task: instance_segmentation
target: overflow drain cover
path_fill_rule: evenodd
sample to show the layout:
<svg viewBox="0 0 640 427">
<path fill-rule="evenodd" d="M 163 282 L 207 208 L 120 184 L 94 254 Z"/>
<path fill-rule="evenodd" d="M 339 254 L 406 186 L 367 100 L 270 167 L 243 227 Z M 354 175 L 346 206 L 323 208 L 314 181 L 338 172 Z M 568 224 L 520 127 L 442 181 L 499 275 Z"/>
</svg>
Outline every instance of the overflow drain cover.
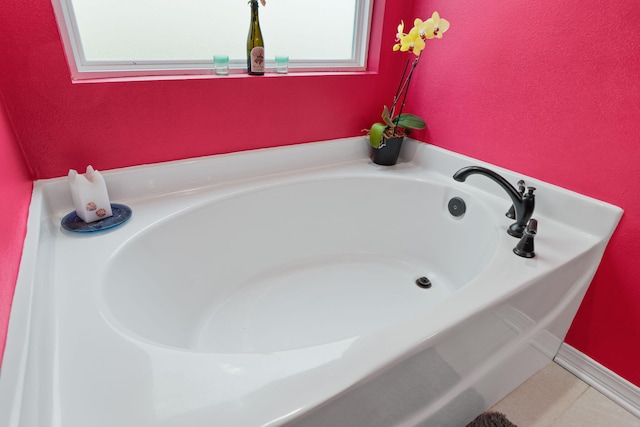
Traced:
<svg viewBox="0 0 640 427">
<path fill-rule="evenodd" d="M 451 215 L 455 217 L 459 217 L 463 215 L 466 211 L 466 204 L 463 199 L 459 197 L 455 197 L 449 200 L 448 209 Z"/>
</svg>

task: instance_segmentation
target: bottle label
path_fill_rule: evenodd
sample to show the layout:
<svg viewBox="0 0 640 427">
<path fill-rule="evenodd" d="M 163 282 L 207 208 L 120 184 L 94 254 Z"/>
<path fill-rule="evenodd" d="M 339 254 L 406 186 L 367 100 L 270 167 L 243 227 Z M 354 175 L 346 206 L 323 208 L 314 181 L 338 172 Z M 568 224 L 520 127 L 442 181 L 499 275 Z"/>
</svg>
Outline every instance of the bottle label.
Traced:
<svg viewBox="0 0 640 427">
<path fill-rule="evenodd" d="M 264 63 L 265 65 L 264 56 L 264 48 L 260 46 L 258 47 L 254 47 L 251 51 L 251 72 L 264 72 Z"/>
</svg>

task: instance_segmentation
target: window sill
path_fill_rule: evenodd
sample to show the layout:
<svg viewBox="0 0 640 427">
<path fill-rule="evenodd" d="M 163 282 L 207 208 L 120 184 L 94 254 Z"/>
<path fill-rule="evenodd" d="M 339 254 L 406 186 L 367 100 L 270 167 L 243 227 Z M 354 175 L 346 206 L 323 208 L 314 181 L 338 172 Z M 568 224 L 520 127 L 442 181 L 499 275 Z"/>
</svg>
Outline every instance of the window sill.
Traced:
<svg viewBox="0 0 640 427">
<path fill-rule="evenodd" d="M 250 75 L 245 72 L 239 71 L 236 72 L 232 71 L 227 75 L 216 75 L 212 69 L 209 74 L 195 73 L 156 75 L 122 76 L 115 77 L 105 76 L 100 76 L 88 78 L 84 77 L 71 79 L 73 84 L 92 83 L 130 82 L 143 81 L 209 80 L 218 79 L 267 78 L 298 77 L 344 76 L 378 75 L 378 72 L 365 70 L 361 71 L 292 71 L 288 73 L 265 72 L 263 76 Z"/>
</svg>

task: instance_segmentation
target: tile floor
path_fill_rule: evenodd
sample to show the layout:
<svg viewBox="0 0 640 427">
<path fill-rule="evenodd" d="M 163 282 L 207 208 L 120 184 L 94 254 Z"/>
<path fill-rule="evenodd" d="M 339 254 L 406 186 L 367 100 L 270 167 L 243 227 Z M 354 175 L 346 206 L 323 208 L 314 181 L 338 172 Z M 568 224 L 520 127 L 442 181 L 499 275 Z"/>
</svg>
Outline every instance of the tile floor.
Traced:
<svg viewBox="0 0 640 427">
<path fill-rule="evenodd" d="M 551 363 L 493 407 L 492 410 L 501 412 L 507 416 L 509 420 L 519 427 L 640 427 L 640 419 L 636 417 L 555 363 Z"/>
</svg>

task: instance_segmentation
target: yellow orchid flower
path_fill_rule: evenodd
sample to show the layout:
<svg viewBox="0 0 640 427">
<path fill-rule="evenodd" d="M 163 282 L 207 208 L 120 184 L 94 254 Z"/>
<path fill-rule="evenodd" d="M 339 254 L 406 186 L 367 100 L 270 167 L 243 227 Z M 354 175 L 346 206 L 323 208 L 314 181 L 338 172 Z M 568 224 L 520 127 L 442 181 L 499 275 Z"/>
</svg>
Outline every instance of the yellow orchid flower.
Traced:
<svg viewBox="0 0 640 427">
<path fill-rule="evenodd" d="M 405 36 L 404 29 L 404 23 L 401 19 L 401 23 L 398 25 L 397 29 L 396 40 L 399 41 L 404 34 Z"/>
<path fill-rule="evenodd" d="M 441 19 L 437 11 L 434 11 L 431 18 L 424 22 L 424 26 L 422 28 L 424 31 L 424 37 L 427 39 L 438 38 L 442 38 L 443 33 L 447 31 L 450 27 L 450 23 L 445 19 Z"/>
<path fill-rule="evenodd" d="M 426 32 L 430 30 L 430 25 L 429 20 L 425 21 L 423 21 L 419 18 L 414 19 L 414 27 L 418 29 L 420 35 L 422 39 L 426 38 Z"/>
<path fill-rule="evenodd" d="M 409 51 L 413 52 L 418 57 L 426 45 L 420 34 L 419 28 L 413 27 L 408 34 L 403 35 L 400 39 L 400 45 L 399 50 L 404 52 Z"/>
<path fill-rule="evenodd" d="M 401 21 L 397 28 L 396 41 L 397 42 L 393 47 L 393 51 L 397 51 L 401 48 L 401 44 L 399 43 L 402 37 L 405 36 L 404 31 L 404 23 L 405 22 Z"/>
</svg>

